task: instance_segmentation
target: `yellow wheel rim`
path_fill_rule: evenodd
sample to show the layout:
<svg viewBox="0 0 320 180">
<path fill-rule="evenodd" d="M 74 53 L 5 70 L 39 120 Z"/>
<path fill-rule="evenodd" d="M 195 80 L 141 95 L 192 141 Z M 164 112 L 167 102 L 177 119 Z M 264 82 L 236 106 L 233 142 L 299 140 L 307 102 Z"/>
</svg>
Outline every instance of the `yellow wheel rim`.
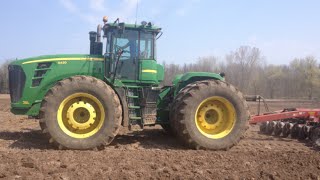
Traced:
<svg viewBox="0 0 320 180">
<path fill-rule="evenodd" d="M 198 129 L 203 135 L 211 139 L 219 139 L 224 137 L 228 135 L 232 130 L 234 126 L 236 119 L 236 112 L 234 106 L 226 99 L 222 97 L 214 96 L 209 98 L 208 98 L 201 102 L 196 111 L 195 118 L 195 122 Z"/>
<path fill-rule="evenodd" d="M 105 113 L 104 108 L 101 102 L 95 97 L 89 94 L 85 93 L 76 93 L 69 96 L 62 101 L 58 109 L 57 118 L 59 126 L 63 132 L 72 137 L 80 139 L 83 138 L 87 138 L 95 134 L 99 131 L 103 124 L 105 119 Z"/>
</svg>

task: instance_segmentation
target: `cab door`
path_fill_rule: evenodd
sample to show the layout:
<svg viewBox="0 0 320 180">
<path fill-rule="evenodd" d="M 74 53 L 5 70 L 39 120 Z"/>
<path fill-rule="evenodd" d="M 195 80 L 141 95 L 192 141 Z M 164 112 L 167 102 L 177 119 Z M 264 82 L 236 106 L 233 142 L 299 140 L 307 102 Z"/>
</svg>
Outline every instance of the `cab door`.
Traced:
<svg viewBox="0 0 320 180">
<path fill-rule="evenodd" d="M 115 63 L 118 58 L 118 53 L 119 49 L 120 49 L 124 50 L 120 57 L 117 65 L 116 78 L 119 79 L 124 82 L 129 82 L 136 81 L 138 78 L 138 70 L 139 66 L 138 59 L 138 31 L 130 31 L 128 30 L 123 33 L 117 37 L 113 38 L 114 44 L 113 49 L 115 56 Z"/>
<path fill-rule="evenodd" d="M 155 59 L 155 38 L 153 33 L 147 32 L 141 32 L 140 35 L 139 54 L 139 60 L 140 58 L 139 64 L 140 68 L 139 69 L 139 79 L 142 83 L 146 83 L 151 84 L 157 83 L 157 63 Z"/>
</svg>

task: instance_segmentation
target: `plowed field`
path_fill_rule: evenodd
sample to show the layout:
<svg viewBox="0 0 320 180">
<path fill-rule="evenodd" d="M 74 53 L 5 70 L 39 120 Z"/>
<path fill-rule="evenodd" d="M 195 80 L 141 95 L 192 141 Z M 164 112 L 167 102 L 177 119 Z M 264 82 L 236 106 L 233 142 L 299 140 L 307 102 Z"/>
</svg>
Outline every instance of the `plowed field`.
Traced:
<svg viewBox="0 0 320 180">
<path fill-rule="evenodd" d="M 257 126 L 250 126 L 245 137 L 239 144 L 228 151 L 216 151 L 194 150 L 185 148 L 174 138 L 168 135 L 158 126 L 141 131 L 129 132 L 123 129 L 111 145 L 100 151 L 86 151 L 58 150 L 51 146 L 40 131 L 37 120 L 29 119 L 24 116 L 14 116 L 9 111 L 9 95 L 0 95 L 0 178 L 11 179 L 316 179 L 320 180 L 320 152 L 312 147 L 307 140 L 302 142 L 288 138 L 283 139 L 259 134 Z M 277 101 L 270 103 L 272 110 L 288 107 L 320 107 L 318 103 L 286 102 Z M 255 104 L 250 103 L 251 112 L 256 113 Z"/>
</svg>

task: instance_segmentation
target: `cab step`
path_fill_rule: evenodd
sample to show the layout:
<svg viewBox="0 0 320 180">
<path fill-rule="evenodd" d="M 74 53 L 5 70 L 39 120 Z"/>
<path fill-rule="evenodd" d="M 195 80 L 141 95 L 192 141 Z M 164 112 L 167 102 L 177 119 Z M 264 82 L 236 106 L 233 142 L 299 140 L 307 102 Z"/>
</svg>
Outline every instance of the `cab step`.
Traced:
<svg viewBox="0 0 320 180">
<path fill-rule="evenodd" d="M 129 119 L 134 120 L 141 120 L 143 118 L 139 117 L 137 117 L 131 116 L 133 117 L 129 117 Z"/>
<path fill-rule="evenodd" d="M 129 95 L 126 96 L 129 98 L 136 98 L 134 99 L 139 98 L 139 96 Z"/>
<path fill-rule="evenodd" d="M 140 109 L 142 107 L 138 106 L 128 106 L 129 109 Z"/>
</svg>

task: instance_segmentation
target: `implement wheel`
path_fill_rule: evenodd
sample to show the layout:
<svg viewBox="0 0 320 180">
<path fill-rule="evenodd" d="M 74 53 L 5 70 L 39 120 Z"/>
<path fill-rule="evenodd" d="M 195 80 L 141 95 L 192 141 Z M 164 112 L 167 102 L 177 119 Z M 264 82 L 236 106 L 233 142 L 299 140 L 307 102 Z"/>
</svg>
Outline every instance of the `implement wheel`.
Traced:
<svg viewBox="0 0 320 180">
<path fill-rule="evenodd" d="M 42 104 L 40 115 L 41 115 L 40 124 L 42 129 L 50 138 L 50 142 L 58 145 L 61 150 L 61 148 L 76 149 L 91 149 L 109 144 L 117 134 L 121 124 L 122 114 L 122 109 L 118 98 L 113 89 L 102 81 L 92 77 L 82 76 L 75 76 L 59 82 L 48 92 Z"/>
<path fill-rule="evenodd" d="M 190 84 L 177 95 L 179 97 L 178 102 L 174 102 L 174 107 L 172 108 L 176 114 L 171 121 L 175 121 L 172 125 L 179 138 L 186 144 L 197 149 L 201 148 L 217 150 L 228 149 L 237 144 L 244 135 L 245 132 L 248 127 L 248 120 L 250 116 L 246 102 L 241 92 L 239 91 L 233 86 L 224 82 L 216 80 L 206 80 Z"/>
</svg>

